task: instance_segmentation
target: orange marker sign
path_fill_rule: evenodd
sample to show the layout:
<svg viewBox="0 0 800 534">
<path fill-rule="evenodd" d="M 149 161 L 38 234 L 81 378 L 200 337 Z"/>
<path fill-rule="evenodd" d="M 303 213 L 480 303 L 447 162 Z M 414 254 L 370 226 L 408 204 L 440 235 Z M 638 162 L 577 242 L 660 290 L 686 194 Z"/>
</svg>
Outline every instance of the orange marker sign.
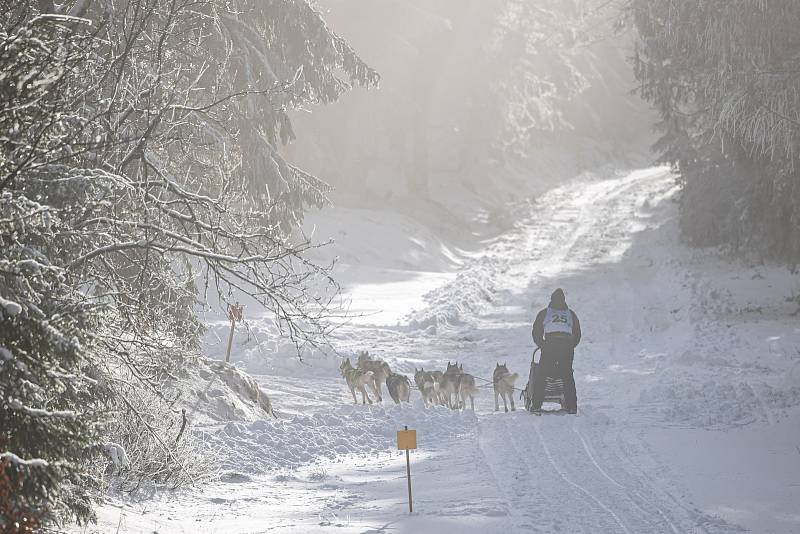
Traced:
<svg viewBox="0 0 800 534">
<path fill-rule="evenodd" d="M 417 448 L 416 439 L 416 430 L 409 430 L 407 426 L 404 426 L 404 430 L 397 432 L 397 441 L 399 450 L 405 450 L 407 465 L 408 496 L 409 508 L 409 513 L 413 512 L 411 483 L 409 450 Z"/>
<path fill-rule="evenodd" d="M 417 449 L 416 436 L 416 430 L 402 430 L 397 432 L 397 446 L 399 450 Z"/>
</svg>

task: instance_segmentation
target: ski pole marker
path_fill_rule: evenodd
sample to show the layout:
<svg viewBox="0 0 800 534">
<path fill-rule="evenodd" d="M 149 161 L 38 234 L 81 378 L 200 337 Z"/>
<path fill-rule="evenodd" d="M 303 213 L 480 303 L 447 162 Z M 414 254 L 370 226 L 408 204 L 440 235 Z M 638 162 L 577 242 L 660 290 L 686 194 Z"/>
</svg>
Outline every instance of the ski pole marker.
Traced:
<svg viewBox="0 0 800 534">
<path fill-rule="evenodd" d="M 243 315 L 243 306 L 237 301 L 234 306 L 228 305 L 228 317 L 231 322 L 230 331 L 226 354 L 225 360 L 226 364 L 230 361 L 230 357 L 235 326 L 236 322 L 242 321 Z"/>
<path fill-rule="evenodd" d="M 408 495 L 409 513 L 413 512 L 410 464 L 410 460 L 409 449 L 417 449 L 416 438 L 416 430 L 409 430 L 407 426 L 404 426 L 404 430 L 400 431 L 397 431 L 397 445 L 399 450 L 405 450 L 407 469 Z"/>
</svg>

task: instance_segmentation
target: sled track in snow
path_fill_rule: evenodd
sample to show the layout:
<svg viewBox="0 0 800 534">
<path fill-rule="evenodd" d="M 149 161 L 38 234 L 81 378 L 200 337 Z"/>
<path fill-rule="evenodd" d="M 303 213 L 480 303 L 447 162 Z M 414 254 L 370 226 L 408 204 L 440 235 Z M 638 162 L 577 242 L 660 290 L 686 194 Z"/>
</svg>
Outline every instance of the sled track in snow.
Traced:
<svg viewBox="0 0 800 534">
<path fill-rule="evenodd" d="M 593 453 L 591 448 L 587 441 L 578 429 L 577 425 L 573 423 L 573 430 L 580 440 L 586 454 L 598 472 L 620 490 L 624 490 L 625 495 L 636 508 L 643 514 L 649 513 L 638 502 L 646 503 L 647 499 L 637 491 L 622 484 L 606 472 L 601 466 Z M 652 504 L 655 510 L 674 534 L 680 534 L 679 530 L 668 516 L 659 506 Z M 634 495 L 638 500 L 634 499 Z"/>
<path fill-rule="evenodd" d="M 713 534 L 746 532 L 742 528 L 728 523 L 716 517 L 707 515 L 693 507 L 690 503 L 682 501 L 657 480 L 657 476 L 642 470 L 641 466 L 632 459 L 642 454 L 638 449 L 642 444 L 627 439 L 621 434 L 613 436 L 615 448 L 618 452 L 613 455 L 617 466 L 626 474 L 633 470 L 640 474 L 628 485 L 636 487 L 635 494 L 641 497 L 644 503 L 658 501 L 668 506 L 660 510 L 663 514 L 671 514 L 673 519 L 668 522 L 673 525 L 678 522 L 678 532 L 687 532 Z"/>
<path fill-rule="evenodd" d="M 586 452 L 592 463 L 601 474 L 614 485 L 620 488 L 624 488 L 624 486 L 617 481 L 608 474 L 598 463 L 594 456 L 590 450 L 588 445 L 585 439 L 581 433 L 580 433 L 575 424 L 573 424 L 573 430 L 576 434 L 582 443 L 583 447 Z"/>
<path fill-rule="evenodd" d="M 661 508 L 649 503 L 642 493 L 618 481 L 602 467 L 591 451 L 591 446 L 585 435 L 578 436 L 570 429 L 571 441 L 563 439 L 570 437 L 561 431 L 556 439 L 563 445 L 558 449 L 564 460 L 557 459 L 551 442 L 543 434 L 559 428 L 543 429 L 541 420 L 535 420 L 525 412 L 506 415 L 480 415 L 480 447 L 489 470 L 509 512 L 509 527 L 511 532 L 618 532 L 629 534 L 640 532 L 660 532 L 676 534 L 681 531 Z M 567 465 L 577 464 L 581 470 L 571 472 Z M 558 424 L 567 422 L 564 417 L 558 417 Z M 636 485 L 644 483 L 637 479 Z"/>
<path fill-rule="evenodd" d="M 644 532 L 683 533 L 689 528 L 703 528 L 695 521 L 689 520 L 679 527 L 671 517 L 673 504 L 682 511 L 686 509 L 677 502 L 668 499 L 669 507 L 665 509 L 661 503 L 665 502 L 647 479 L 626 471 L 631 480 L 624 483 L 610 474 L 601 464 L 593 449 L 590 439 L 574 425 L 568 425 L 565 416 L 544 416 L 558 418 L 549 428 L 543 428 L 544 421 L 517 412 L 516 416 L 481 416 L 481 434 L 486 437 L 482 447 L 488 463 L 501 490 L 512 490 L 511 496 L 506 499 L 512 511 L 535 507 L 542 511 L 515 517 L 514 527 L 524 532 L 533 527 L 528 521 L 536 519 L 536 527 L 545 532 L 560 530 L 570 532 L 619 532 L 629 534 Z M 511 488 L 502 488 L 501 479 L 513 480 Z M 559 443 L 557 459 L 553 446 L 553 438 Z M 558 435 L 549 440 L 545 434 L 554 430 Z M 533 440 L 523 442 L 527 436 Z"/>
<path fill-rule="evenodd" d="M 479 439 L 480 449 L 493 478 L 499 494 L 504 498 L 512 524 L 508 526 L 515 532 L 521 529 L 528 531 L 540 530 L 542 517 L 530 503 L 536 501 L 536 491 L 527 482 L 531 479 L 532 474 L 525 464 L 520 466 L 518 462 L 510 463 L 503 460 L 509 457 L 517 457 L 520 452 L 510 440 L 508 433 L 495 431 L 481 432 Z M 488 422 L 488 417 L 483 419 L 481 427 L 485 426 Z M 508 449 L 512 449 L 510 455 Z M 499 462 L 494 460 L 500 458 Z"/>
<path fill-rule="evenodd" d="M 555 461 L 547 445 L 541 432 L 539 424 L 534 424 L 534 429 L 549 463 L 558 474 L 563 481 L 580 492 L 587 498 L 592 501 L 612 517 L 618 526 L 627 534 L 632 534 L 626 526 L 616 513 L 610 507 L 606 505 L 591 492 L 583 486 L 570 479 Z"/>
</svg>

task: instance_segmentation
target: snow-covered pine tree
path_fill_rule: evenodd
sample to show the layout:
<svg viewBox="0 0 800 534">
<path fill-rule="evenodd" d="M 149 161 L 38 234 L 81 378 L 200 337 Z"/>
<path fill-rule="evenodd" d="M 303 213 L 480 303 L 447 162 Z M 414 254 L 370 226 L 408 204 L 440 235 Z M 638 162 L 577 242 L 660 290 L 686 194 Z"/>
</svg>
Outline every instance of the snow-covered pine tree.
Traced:
<svg viewBox="0 0 800 534">
<path fill-rule="evenodd" d="M 2 457 L 0 485 L 12 485 L 13 491 L 0 498 L 0 529 L 4 532 L 27 531 L 10 523 L 36 525 L 41 520 L 75 518 L 84 521 L 92 517 L 90 492 L 100 489 L 98 473 L 92 466 L 102 418 L 102 389 L 90 374 L 91 363 L 86 356 L 92 347 L 93 312 L 84 297 L 68 284 L 65 270 L 51 262 L 54 235 L 63 224 L 54 209 L 23 196 L 6 192 L 0 198 L 0 230 L 3 252 L 0 256 L 0 407 L 0 453 Z"/>
<path fill-rule="evenodd" d="M 800 3 L 790 0 L 759 2 L 637 0 L 631 3 L 628 11 L 640 37 L 633 65 L 642 96 L 654 104 L 661 115 L 662 136 L 655 147 L 666 161 L 677 165 L 684 187 L 681 203 L 681 223 L 685 239 L 699 245 L 727 244 L 735 248 L 777 258 L 796 264 L 800 259 L 800 115 L 800 37 Z"/>
<path fill-rule="evenodd" d="M 65 241 L 58 239 L 71 231 L 40 186 L 41 180 L 59 181 L 59 176 L 39 173 L 33 164 L 30 172 L 16 173 L 22 158 L 40 164 L 37 142 L 44 146 L 57 142 L 65 127 L 57 119 L 62 97 L 57 85 L 67 71 L 82 62 L 79 44 L 64 41 L 65 28 L 53 20 L 35 19 L 21 12 L 5 18 L 0 33 L 0 129 L 4 133 L 0 146 L 0 532 L 35 532 L 43 524 L 68 519 L 89 520 L 92 516 L 90 494 L 100 488 L 99 472 L 94 466 L 105 394 L 88 358 L 94 344 L 93 334 L 96 312 L 75 286 L 63 266 Z"/>
</svg>

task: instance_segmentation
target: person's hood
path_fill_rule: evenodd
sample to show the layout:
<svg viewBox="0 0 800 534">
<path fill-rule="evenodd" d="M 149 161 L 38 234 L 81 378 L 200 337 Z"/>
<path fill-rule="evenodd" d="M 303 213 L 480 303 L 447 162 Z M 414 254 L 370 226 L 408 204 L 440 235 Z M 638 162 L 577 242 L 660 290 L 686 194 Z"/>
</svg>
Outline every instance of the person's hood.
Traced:
<svg viewBox="0 0 800 534">
<path fill-rule="evenodd" d="M 568 308 L 565 297 L 564 291 L 560 287 L 552 293 L 550 301 L 549 307 L 556 309 L 566 309 Z"/>
</svg>

